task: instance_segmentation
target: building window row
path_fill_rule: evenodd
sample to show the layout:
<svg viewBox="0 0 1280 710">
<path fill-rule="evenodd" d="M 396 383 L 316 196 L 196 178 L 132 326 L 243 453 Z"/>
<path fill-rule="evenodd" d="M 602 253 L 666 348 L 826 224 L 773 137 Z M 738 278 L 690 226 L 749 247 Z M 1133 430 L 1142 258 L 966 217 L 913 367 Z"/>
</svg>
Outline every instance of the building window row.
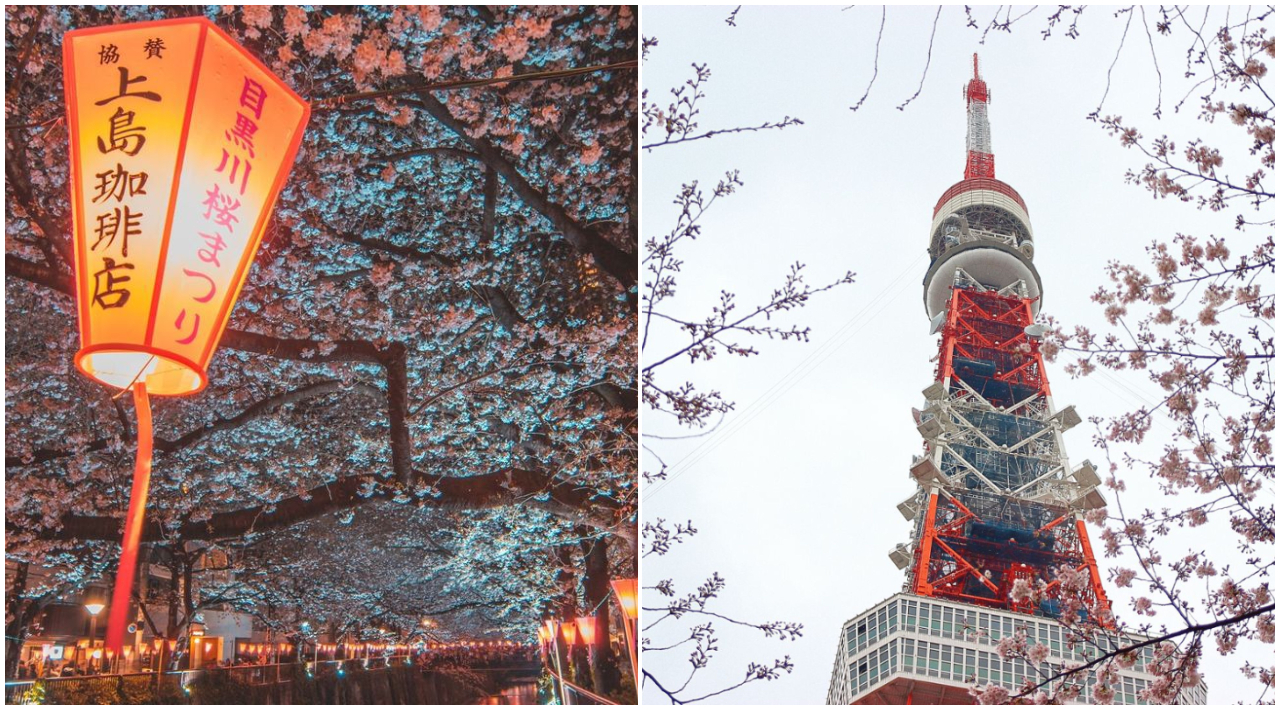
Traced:
<svg viewBox="0 0 1280 710">
<path fill-rule="evenodd" d="M 1023 659 L 1016 658 L 1002 659 L 995 652 L 959 646 L 942 642 L 901 638 L 892 640 L 852 660 L 848 666 L 849 690 L 854 696 L 860 694 L 897 673 L 947 681 L 959 685 L 981 686 L 995 684 L 1017 692 L 1028 679 L 1042 680 L 1056 675 L 1063 667 L 1059 664 L 1045 662 L 1037 669 Z M 1149 686 L 1149 679 L 1122 674 L 1116 701 L 1126 704 L 1145 704 L 1139 694 Z M 1087 702 L 1097 677 L 1087 672 L 1079 701 Z"/>
<path fill-rule="evenodd" d="M 1095 657 L 1100 651 L 1114 649 L 1127 640 L 1100 634 L 1094 641 L 1098 648 L 1078 642 L 1069 643 L 1067 631 L 1056 621 L 1021 618 L 992 611 L 958 608 L 946 604 L 911 598 L 892 600 L 846 626 L 846 648 L 849 655 L 860 652 L 900 630 L 935 637 L 972 641 L 982 644 L 993 645 L 1020 630 L 1025 630 L 1029 642 L 1043 644 L 1049 648 L 1052 656 L 1077 661 L 1083 661 Z M 1140 651 L 1136 669 L 1143 670 L 1153 659 L 1154 647 L 1146 647 Z"/>
</svg>

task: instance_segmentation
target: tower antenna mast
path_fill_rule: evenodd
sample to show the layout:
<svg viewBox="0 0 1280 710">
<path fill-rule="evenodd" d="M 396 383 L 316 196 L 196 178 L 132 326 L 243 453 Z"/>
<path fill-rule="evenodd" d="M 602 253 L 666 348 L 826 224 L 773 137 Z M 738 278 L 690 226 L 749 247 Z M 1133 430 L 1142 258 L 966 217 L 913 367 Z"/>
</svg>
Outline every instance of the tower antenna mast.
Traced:
<svg viewBox="0 0 1280 710">
<path fill-rule="evenodd" d="M 973 77 L 964 88 L 967 107 L 967 123 L 968 127 L 966 140 L 967 156 L 965 178 L 995 178 L 994 159 L 991 142 L 991 134 L 987 108 L 990 100 L 990 93 L 986 83 L 980 76 L 978 55 L 974 53 L 973 58 Z"/>
</svg>

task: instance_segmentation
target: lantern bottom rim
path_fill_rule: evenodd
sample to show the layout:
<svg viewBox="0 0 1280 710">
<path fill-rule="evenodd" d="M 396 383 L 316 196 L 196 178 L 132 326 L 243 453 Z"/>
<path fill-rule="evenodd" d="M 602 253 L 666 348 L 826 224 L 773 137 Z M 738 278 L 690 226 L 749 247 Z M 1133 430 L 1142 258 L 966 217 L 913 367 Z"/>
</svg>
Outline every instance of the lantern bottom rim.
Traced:
<svg viewBox="0 0 1280 710">
<path fill-rule="evenodd" d="M 121 390 L 127 389 L 136 384 L 144 384 L 149 395 L 162 396 L 180 396 L 198 393 L 207 386 L 207 376 L 202 367 L 181 355 L 149 346 L 133 344 L 106 343 L 83 347 L 75 356 L 76 367 L 86 376 L 106 386 Z"/>
</svg>

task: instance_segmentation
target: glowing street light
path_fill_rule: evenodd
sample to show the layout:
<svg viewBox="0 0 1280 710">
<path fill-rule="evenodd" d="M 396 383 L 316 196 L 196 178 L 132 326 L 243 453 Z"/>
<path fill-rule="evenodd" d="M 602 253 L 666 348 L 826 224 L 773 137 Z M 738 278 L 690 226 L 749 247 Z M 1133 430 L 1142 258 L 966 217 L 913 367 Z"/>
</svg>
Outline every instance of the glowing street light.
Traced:
<svg viewBox="0 0 1280 710">
<path fill-rule="evenodd" d="M 70 177 L 76 295 L 81 346 L 74 362 L 83 375 L 122 392 L 131 388 L 138 416 L 138 456 L 106 637 L 106 646 L 118 653 L 122 648 L 150 477 L 151 427 L 148 394 L 173 396 L 197 393 L 208 384 L 207 369 L 259 245 L 275 201 L 293 163 L 310 110 L 308 105 L 247 51 L 204 17 L 78 29 L 64 35 L 64 74 L 71 161 Z"/>
<path fill-rule="evenodd" d="M 96 645 L 96 630 L 98 614 L 105 608 L 105 604 L 95 597 L 91 597 L 83 605 L 90 615 L 89 645 L 91 649 Z"/>
</svg>

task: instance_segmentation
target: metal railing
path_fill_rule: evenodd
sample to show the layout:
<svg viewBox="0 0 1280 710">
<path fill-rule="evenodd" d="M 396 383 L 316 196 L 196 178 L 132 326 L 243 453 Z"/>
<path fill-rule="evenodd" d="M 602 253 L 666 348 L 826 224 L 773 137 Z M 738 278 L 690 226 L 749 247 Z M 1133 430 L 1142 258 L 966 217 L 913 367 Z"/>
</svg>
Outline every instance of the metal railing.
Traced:
<svg viewBox="0 0 1280 710">
<path fill-rule="evenodd" d="M 112 696 L 124 702 L 143 702 L 147 699 L 161 695 L 163 690 L 168 690 L 170 695 L 179 695 L 185 682 L 181 676 L 189 672 L 177 672 L 157 677 L 155 673 L 140 673 L 82 676 L 54 677 L 16 681 L 6 681 L 5 686 L 5 705 L 60 704 L 83 704 L 104 696 Z"/>
<path fill-rule="evenodd" d="M 250 686 L 285 684 L 292 683 L 296 671 L 312 677 L 329 670 L 338 675 L 359 671 L 384 669 L 403 664 L 411 665 L 411 656 L 401 655 L 256 665 L 251 664 L 165 672 L 158 674 L 154 671 L 77 676 L 58 676 L 5 682 L 5 705 L 43 704 L 84 704 L 103 697 L 112 697 L 121 702 L 144 703 L 167 697 L 184 700 L 190 694 L 188 688 L 200 677 L 210 672 L 224 673 L 235 684 Z"/>
<path fill-rule="evenodd" d="M 619 703 L 576 685 L 566 680 L 553 670 L 547 669 L 555 680 L 557 685 L 571 697 L 564 698 L 565 704 L 584 705 L 618 705 Z"/>
</svg>

